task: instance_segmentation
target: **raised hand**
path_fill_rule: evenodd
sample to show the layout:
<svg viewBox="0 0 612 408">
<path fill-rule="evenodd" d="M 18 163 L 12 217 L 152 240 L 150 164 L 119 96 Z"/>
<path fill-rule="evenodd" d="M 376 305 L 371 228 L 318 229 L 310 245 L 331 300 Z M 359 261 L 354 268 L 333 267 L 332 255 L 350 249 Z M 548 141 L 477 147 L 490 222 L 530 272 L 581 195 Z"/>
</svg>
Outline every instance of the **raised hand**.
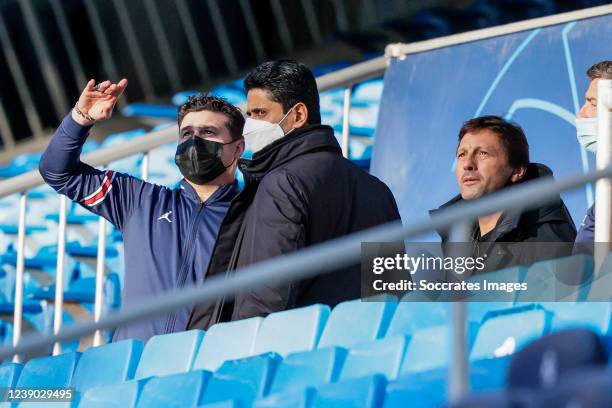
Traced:
<svg viewBox="0 0 612 408">
<path fill-rule="evenodd" d="M 127 79 L 123 79 L 115 84 L 108 80 L 100 83 L 95 87 L 95 80 L 91 79 L 87 84 L 81 95 L 75 107 L 72 111 L 72 118 L 78 123 L 82 125 L 90 125 L 95 122 L 109 119 L 112 115 L 113 109 L 119 97 L 128 85 Z"/>
</svg>

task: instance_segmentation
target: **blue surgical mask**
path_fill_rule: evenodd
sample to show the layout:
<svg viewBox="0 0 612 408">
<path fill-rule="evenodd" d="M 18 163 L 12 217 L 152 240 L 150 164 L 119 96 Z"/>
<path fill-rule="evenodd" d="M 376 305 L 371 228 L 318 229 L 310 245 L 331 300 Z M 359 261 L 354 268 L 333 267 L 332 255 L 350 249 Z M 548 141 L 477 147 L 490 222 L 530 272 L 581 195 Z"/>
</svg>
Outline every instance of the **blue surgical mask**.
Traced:
<svg viewBox="0 0 612 408">
<path fill-rule="evenodd" d="M 577 138 L 579 143 L 588 151 L 595 153 L 597 152 L 597 135 L 598 133 L 597 118 L 576 118 L 576 122 Z"/>
</svg>

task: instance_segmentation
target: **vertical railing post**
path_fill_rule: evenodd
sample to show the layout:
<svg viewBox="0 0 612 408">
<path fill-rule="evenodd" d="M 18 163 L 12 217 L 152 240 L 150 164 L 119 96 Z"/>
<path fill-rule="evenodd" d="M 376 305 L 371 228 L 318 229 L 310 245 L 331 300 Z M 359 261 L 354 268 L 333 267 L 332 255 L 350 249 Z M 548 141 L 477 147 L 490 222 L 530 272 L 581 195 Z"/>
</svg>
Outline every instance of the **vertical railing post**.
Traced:
<svg viewBox="0 0 612 408">
<path fill-rule="evenodd" d="M 149 170 L 150 152 L 145 152 L 143 155 L 141 167 L 141 178 L 143 181 L 147 181 L 148 179 L 149 174 Z"/>
<path fill-rule="evenodd" d="M 19 204 L 18 231 L 16 269 L 15 291 L 14 308 L 13 331 L 13 346 L 16 347 L 20 340 L 22 332 L 23 306 L 23 284 L 25 257 L 25 237 L 26 229 L 25 222 L 27 199 L 27 193 L 23 192 L 20 197 Z M 13 358 L 13 362 L 20 363 L 20 356 L 15 354 Z"/>
<path fill-rule="evenodd" d="M 55 285 L 54 319 L 53 322 L 53 333 L 58 334 L 61 329 L 63 321 L 64 279 L 65 275 L 64 266 L 66 246 L 67 211 L 68 202 L 66 195 L 59 195 L 60 200 L 57 253 L 57 261 Z M 53 355 L 59 355 L 61 352 L 61 343 L 55 342 L 53 349 Z"/>
<path fill-rule="evenodd" d="M 612 181 L 608 178 L 601 178 L 596 183 L 595 222 L 594 250 L 596 273 L 600 274 L 599 270 L 605 258 L 610 250 L 610 246 L 612 231 Z M 598 120 L 597 154 L 596 161 L 597 170 L 606 168 L 612 163 L 612 80 L 607 80 L 599 79 L 598 84 L 597 110 Z"/>
<path fill-rule="evenodd" d="M 344 89 L 343 108 L 343 114 L 342 137 L 341 146 L 343 155 L 345 158 L 349 158 L 349 148 L 350 126 L 350 119 L 351 101 L 352 87 L 350 86 Z"/>
<path fill-rule="evenodd" d="M 451 306 L 451 316 L 452 320 L 451 325 L 451 363 L 449 366 L 448 396 L 450 404 L 455 404 L 469 392 L 469 382 L 468 343 L 467 335 L 465 326 L 466 322 L 467 312 L 466 303 L 462 301 L 454 301 Z M 467 222 L 457 222 L 451 229 L 449 241 L 457 243 L 459 250 L 464 253 L 466 243 L 470 242 L 469 225 Z M 466 255 L 470 257 L 470 254 L 454 253 L 454 256 Z M 452 250 L 456 249 L 451 247 Z"/>
</svg>

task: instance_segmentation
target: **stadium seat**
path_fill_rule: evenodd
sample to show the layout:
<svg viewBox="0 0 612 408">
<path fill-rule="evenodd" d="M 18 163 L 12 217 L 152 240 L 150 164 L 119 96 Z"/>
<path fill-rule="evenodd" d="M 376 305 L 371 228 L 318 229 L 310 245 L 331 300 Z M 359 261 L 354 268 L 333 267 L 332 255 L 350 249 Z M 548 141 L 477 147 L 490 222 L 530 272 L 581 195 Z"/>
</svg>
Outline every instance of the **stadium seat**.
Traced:
<svg viewBox="0 0 612 408">
<path fill-rule="evenodd" d="M 312 350 L 316 347 L 322 332 L 330 313 L 330 308 L 326 305 L 314 305 L 270 314 L 263 321 L 257 334 L 255 345 L 254 354 L 260 354 L 268 352 L 275 352 L 283 356 L 293 352 Z"/>
<path fill-rule="evenodd" d="M 23 368 L 23 364 L 11 363 L 5 363 L 0 366 L 0 387 L 14 387 L 17 382 L 21 372 Z"/>
<path fill-rule="evenodd" d="M 389 380 L 393 380 L 398 376 L 408 342 L 408 338 L 404 336 L 396 336 L 386 338 L 369 343 L 363 343 L 350 349 L 344 363 L 340 377 L 340 381 L 376 374 L 383 374 Z"/>
<path fill-rule="evenodd" d="M 133 378 L 143 349 L 143 343 L 139 340 L 126 340 L 97 347 L 92 347 L 83 352 L 75 371 L 72 384 L 79 394 L 89 388 L 114 384 L 126 381 Z"/>
<path fill-rule="evenodd" d="M 193 370 L 204 369 L 212 371 L 216 370 L 227 360 L 235 360 L 253 355 L 256 339 L 260 326 L 264 319 L 260 317 L 255 317 L 247 319 L 224 323 L 219 323 L 210 327 L 203 339 L 193 365 Z"/>
<path fill-rule="evenodd" d="M 191 369 L 205 332 L 198 330 L 191 330 L 189 331 L 154 336 L 146 343 L 136 370 L 135 379 L 140 379 L 152 376 L 160 376 L 186 372 Z"/>
<path fill-rule="evenodd" d="M 274 394 L 262 399 L 257 400 L 252 404 L 253 408 L 308 408 L 312 406 L 312 402 L 316 394 L 316 390 L 310 387 L 304 389 Z"/>
<path fill-rule="evenodd" d="M 608 302 L 545 302 L 540 305 L 553 313 L 552 328 L 553 331 L 569 328 L 575 328 L 577 327 L 588 328 L 602 335 L 612 334 L 612 303 Z"/>
<path fill-rule="evenodd" d="M 204 393 L 201 403 L 211 403 L 224 401 L 230 399 L 241 401 L 246 404 L 249 404 L 256 399 L 267 395 L 273 377 L 281 358 L 278 354 L 271 353 L 261 355 L 238 360 L 227 361 L 212 375 Z"/>
<path fill-rule="evenodd" d="M 275 375 L 270 391 L 271 394 L 301 390 L 309 386 L 315 386 L 334 382 L 338 379 L 347 354 L 347 350 L 337 347 L 327 347 L 321 349 L 305 352 L 290 354 L 281 362 Z"/>
<path fill-rule="evenodd" d="M 379 375 L 374 375 L 327 385 L 318 387 L 314 400 L 312 404 L 312 408 L 325 408 L 330 407 L 345 408 L 351 407 L 372 408 L 379 407 L 383 404 L 386 382 L 385 376 Z"/>
<path fill-rule="evenodd" d="M 178 110 L 175 106 L 163 105 L 157 105 L 145 103 L 133 103 L 128 105 L 122 109 L 122 115 L 128 117 L 141 117 L 162 118 L 175 119 L 178 114 Z"/>
<path fill-rule="evenodd" d="M 591 366 L 597 366 L 606 367 L 608 357 L 605 346 L 596 334 L 591 331 L 582 329 L 569 329 L 545 336 L 526 346 L 513 357 L 508 376 L 508 388 L 526 388 L 536 389 L 552 386 L 564 376 L 580 368 Z"/>
<path fill-rule="evenodd" d="M 68 387 L 71 383 L 80 355 L 78 352 L 70 352 L 55 356 L 35 358 L 28 361 L 24 366 L 22 370 L 17 383 L 17 387 L 45 388 L 54 387 Z"/>
<path fill-rule="evenodd" d="M 536 307 L 529 306 L 513 309 L 497 314 L 490 314 L 486 316 L 484 321 L 480 327 L 473 347 L 470 354 L 470 360 L 498 357 L 512 354 L 530 341 L 539 337 L 545 334 L 549 331 L 552 318 L 552 313 Z"/>
<path fill-rule="evenodd" d="M 349 348 L 360 343 L 372 341 L 377 339 L 383 337 L 389 325 L 398 303 L 394 297 L 387 301 L 371 301 L 355 300 L 340 303 L 333 309 L 319 342 L 318 347 L 337 346 Z"/>
<path fill-rule="evenodd" d="M 141 381 L 131 381 L 100 387 L 93 387 L 84 392 L 80 397 L 78 408 L 134 408 L 144 384 L 145 380 Z"/>
<path fill-rule="evenodd" d="M 173 408 L 194 407 L 198 405 L 202 392 L 205 388 L 210 376 L 210 372 L 203 370 L 199 370 L 174 375 L 151 378 L 145 383 L 138 401 L 137 408 Z"/>
<path fill-rule="evenodd" d="M 448 373 L 448 366 L 437 369 L 404 375 L 396 381 L 391 382 L 387 385 L 384 408 L 392 408 L 408 406 L 413 407 L 426 407 L 439 406 L 445 402 L 447 397 Z M 470 364 L 470 385 L 472 390 L 477 392 L 494 391 L 502 389 L 505 385 L 506 371 L 510 361 L 509 357 L 504 358 L 488 359 L 475 361 Z"/>
</svg>

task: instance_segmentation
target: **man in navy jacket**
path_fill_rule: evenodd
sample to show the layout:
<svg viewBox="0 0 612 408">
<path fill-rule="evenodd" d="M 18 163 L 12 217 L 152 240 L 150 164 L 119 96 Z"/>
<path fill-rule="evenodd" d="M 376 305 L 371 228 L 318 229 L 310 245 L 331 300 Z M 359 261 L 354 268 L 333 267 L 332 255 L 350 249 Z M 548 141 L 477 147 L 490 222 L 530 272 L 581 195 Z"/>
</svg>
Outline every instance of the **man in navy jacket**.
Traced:
<svg viewBox="0 0 612 408">
<path fill-rule="evenodd" d="M 109 170 L 96 169 L 80 161 L 81 149 L 94 123 L 110 118 L 117 99 L 128 85 L 126 79 L 114 84 L 107 80 L 94 87 L 95 81 L 90 80 L 74 108 L 60 124 L 41 160 L 39 168 L 45 182 L 60 193 L 111 222 L 122 232 L 125 245 L 125 286 L 123 292 L 123 307 L 128 308 L 141 299 L 162 296 L 165 291 L 200 282 L 204 279 L 212 251 L 219 229 L 237 189 L 234 177 L 237 161 L 245 149 L 242 134 L 245 119 L 239 110 L 222 99 L 202 96 L 193 98 L 179 109 L 179 139 L 175 161 L 184 178 L 176 189 L 155 185 L 136 178 Z M 113 341 L 128 338 L 148 339 L 153 335 L 185 330 L 191 310 L 183 309 L 167 315 L 119 328 L 114 332 Z"/>
</svg>

